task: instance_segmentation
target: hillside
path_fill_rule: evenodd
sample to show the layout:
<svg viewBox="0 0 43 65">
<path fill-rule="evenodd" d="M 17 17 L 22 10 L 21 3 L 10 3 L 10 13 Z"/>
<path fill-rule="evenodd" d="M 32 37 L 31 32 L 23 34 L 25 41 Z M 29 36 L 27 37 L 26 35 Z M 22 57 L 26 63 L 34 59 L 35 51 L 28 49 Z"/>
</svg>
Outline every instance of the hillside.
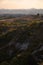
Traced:
<svg viewBox="0 0 43 65">
<path fill-rule="evenodd" d="M 42 61 L 43 63 L 43 22 L 40 22 L 36 23 L 38 22 L 34 22 L 32 23 L 31 21 L 32 24 L 28 26 L 27 25 L 25 26 L 17 27 L 15 31 L 14 29 L 10 31 L 5 34 L 0 36 L 0 65 L 37 65 L 41 63 Z"/>
</svg>

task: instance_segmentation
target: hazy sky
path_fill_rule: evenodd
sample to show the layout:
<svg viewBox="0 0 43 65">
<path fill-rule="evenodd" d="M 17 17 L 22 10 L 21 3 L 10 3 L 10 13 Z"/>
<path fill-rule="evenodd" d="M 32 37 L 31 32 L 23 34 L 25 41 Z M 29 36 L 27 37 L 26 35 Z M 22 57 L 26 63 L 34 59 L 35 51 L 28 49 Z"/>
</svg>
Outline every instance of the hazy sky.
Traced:
<svg viewBox="0 0 43 65">
<path fill-rule="evenodd" d="M 43 0 L 0 0 L 0 8 L 3 9 L 27 9 L 34 8 L 41 9 L 42 8 L 43 10 Z"/>
</svg>

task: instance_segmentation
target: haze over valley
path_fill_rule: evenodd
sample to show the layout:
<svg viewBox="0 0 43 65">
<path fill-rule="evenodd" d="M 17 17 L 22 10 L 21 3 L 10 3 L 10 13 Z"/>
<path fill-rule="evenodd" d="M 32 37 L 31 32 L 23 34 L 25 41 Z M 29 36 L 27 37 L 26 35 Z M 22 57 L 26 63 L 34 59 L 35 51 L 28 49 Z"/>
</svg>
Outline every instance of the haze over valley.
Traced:
<svg viewBox="0 0 43 65">
<path fill-rule="evenodd" d="M 43 9 L 0 9 L 0 14 L 28 14 L 26 15 L 31 14 L 33 15 L 38 13 L 40 14 L 43 14 Z"/>
</svg>

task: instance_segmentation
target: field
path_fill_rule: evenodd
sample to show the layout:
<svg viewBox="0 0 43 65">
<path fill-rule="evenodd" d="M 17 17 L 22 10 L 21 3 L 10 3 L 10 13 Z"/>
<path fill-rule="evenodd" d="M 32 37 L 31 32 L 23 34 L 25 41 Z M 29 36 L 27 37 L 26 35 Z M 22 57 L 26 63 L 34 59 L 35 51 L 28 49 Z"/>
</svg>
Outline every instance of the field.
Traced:
<svg viewBox="0 0 43 65">
<path fill-rule="evenodd" d="M 43 16 L 35 15 L 27 15 L 19 17 L 14 18 L 13 16 L 13 18 L 5 19 L 0 20 L 0 65 L 38 65 L 43 64 Z"/>
</svg>

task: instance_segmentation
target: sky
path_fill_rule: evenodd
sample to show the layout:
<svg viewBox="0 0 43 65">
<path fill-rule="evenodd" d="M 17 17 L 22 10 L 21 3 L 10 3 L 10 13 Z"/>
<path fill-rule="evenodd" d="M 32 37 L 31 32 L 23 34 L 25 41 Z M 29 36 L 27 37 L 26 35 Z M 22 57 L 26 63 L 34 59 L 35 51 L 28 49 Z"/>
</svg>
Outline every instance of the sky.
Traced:
<svg viewBox="0 0 43 65">
<path fill-rule="evenodd" d="M 43 0 L 0 0 L 0 9 L 29 9 L 34 8 L 39 9 L 43 9 Z"/>
</svg>

